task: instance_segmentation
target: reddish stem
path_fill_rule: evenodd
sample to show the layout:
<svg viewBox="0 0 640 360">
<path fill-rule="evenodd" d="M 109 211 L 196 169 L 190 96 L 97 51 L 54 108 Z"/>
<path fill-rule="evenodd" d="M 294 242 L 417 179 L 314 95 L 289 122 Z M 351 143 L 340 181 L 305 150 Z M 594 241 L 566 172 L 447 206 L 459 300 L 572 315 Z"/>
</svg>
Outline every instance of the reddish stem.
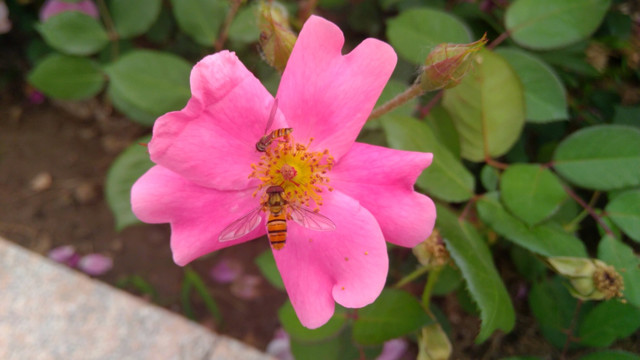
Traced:
<svg viewBox="0 0 640 360">
<path fill-rule="evenodd" d="M 583 302 L 582 300 L 578 299 L 578 300 L 572 319 L 569 329 L 567 329 L 567 338 L 564 344 L 561 356 L 560 358 L 563 360 L 565 359 L 566 353 L 568 349 L 568 347 L 571 342 L 571 341 L 575 339 L 573 336 L 573 331 L 575 327 L 579 311 Z"/>
<path fill-rule="evenodd" d="M 577 202 L 593 217 L 609 236 L 615 237 L 612 231 L 609 227 L 593 209 L 589 204 L 588 204 L 580 197 L 569 187 L 563 184 L 564 191 Z"/>
<path fill-rule="evenodd" d="M 510 32 L 508 30 L 501 34 L 488 45 L 487 46 L 486 48 L 489 49 L 493 49 L 500 44 L 510 36 Z"/>
<path fill-rule="evenodd" d="M 298 14 L 298 18 L 300 22 L 300 24 L 303 24 L 311 15 L 315 9 L 317 5 L 318 0 L 307 0 L 302 2 L 301 2 Z"/>
<path fill-rule="evenodd" d="M 423 118 L 427 116 L 431 110 L 441 99 L 443 97 L 444 91 L 440 90 L 425 106 L 420 109 L 420 114 L 422 119 Z"/>
<path fill-rule="evenodd" d="M 479 199 L 480 195 L 474 195 L 465 206 L 459 217 L 459 220 L 462 220 L 466 219 L 467 215 L 470 210 L 471 206 Z"/>
<path fill-rule="evenodd" d="M 214 48 L 216 52 L 222 50 L 227 38 L 230 26 L 243 0 L 231 0 L 231 7 L 225 19 L 222 29 L 218 38 L 214 44 Z"/>
<path fill-rule="evenodd" d="M 509 165 L 505 163 L 500 162 L 493 159 L 488 156 L 486 156 L 485 161 L 487 164 L 488 165 L 501 170 L 505 170 L 507 169 Z"/>
</svg>

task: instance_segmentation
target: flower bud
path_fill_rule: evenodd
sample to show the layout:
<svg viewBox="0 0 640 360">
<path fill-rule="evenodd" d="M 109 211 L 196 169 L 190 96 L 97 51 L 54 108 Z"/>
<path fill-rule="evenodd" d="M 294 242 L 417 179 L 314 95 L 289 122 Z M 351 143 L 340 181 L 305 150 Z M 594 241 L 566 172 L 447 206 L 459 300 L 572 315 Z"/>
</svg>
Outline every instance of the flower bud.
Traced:
<svg viewBox="0 0 640 360">
<path fill-rule="evenodd" d="M 623 296 L 622 291 L 624 288 L 623 278 L 614 268 L 599 260 L 595 259 L 564 257 L 556 257 L 554 258 L 548 258 L 547 261 L 554 271 L 568 279 L 571 285 L 569 289 L 574 297 L 585 300 L 596 300 L 609 299 Z"/>
<path fill-rule="evenodd" d="M 261 2 L 258 11 L 258 25 L 261 32 L 259 42 L 262 56 L 267 63 L 281 72 L 284 70 L 294 45 L 297 39 L 297 37 L 291 29 L 288 20 L 288 14 L 286 8 L 277 2 Z"/>
<path fill-rule="evenodd" d="M 446 360 L 450 358 L 452 353 L 452 346 L 446 334 L 438 323 L 435 323 L 422 328 L 421 332 L 418 337 L 419 343 L 419 353 L 417 359 L 420 360 Z"/>
<path fill-rule="evenodd" d="M 440 267 L 446 264 L 450 260 L 450 255 L 445 246 L 443 239 L 440 235 L 438 230 L 434 229 L 431 235 L 423 242 L 415 246 L 412 250 L 419 262 L 426 267 Z"/>
<path fill-rule="evenodd" d="M 481 39 L 475 42 L 467 44 L 456 44 L 446 43 L 437 45 L 429 54 L 422 69 L 422 73 L 419 81 L 422 89 L 425 91 L 432 91 L 445 88 L 450 88 L 458 85 L 471 68 L 476 52 L 482 49 L 487 42 L 486 33 Z"/>
</svg>

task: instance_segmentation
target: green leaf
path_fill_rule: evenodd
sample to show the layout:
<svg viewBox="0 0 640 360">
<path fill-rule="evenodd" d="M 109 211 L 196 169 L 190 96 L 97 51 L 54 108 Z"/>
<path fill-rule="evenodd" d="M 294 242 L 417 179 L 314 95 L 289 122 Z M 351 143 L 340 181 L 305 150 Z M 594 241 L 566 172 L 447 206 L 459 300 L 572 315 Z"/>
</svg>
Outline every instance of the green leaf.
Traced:
<svg viewBox="0 0 640 360">
<path fill-rule="evenodd" d="M 158 293 L 156 289 L 148 282 L 142 277 L 138 275 L 129 275 L 119 279 L 116 284 L 117 287 L 125 289 L 126 288 L 132 289 L 142 294 L 150 297 L 154 302 L 158 302 Z"/>
<path fill-rule="evenodd" d="M 617 300 L 610 300 L 599 304 L 586 315 L 578 330 L 578 335 L 581 344 L 589 346 L 600 347 L 604 347 L 609 346 L 618 339 L 624 338 L 635 332 L 640 326 L 640 310 L 632 305 L 623 303 Z"/>
<path fill-rule="evenodd" d="M 425 119 L 426 122 L 432 130 L 434 135 L 438 140 L 440 144 L 444 145 L 456 158 L 460 158 L 460 144 L 459 135 L 451 118 L 447 111 L 440 104 L 432 108 Z"/>
<path fill-rule="evenodd" d="M 548 257 L 559 256 L 586 257 L 587 253 L 584 244 L 577 238 L 552 225 L 541 225 L 530 227 L 507 212 L 502 206 L 499 200 L 497 193 L 489 193 L 478 200 L 476 204 L 480 218 L 500 235 L 513 242 L 537 254 Z"/>
<path fill-rule="evenodd" d="M 566 329 L 570 328 L 577 304 L 577 299 L 571 296 L 565 287 L 560 277 L 554 277 L 553 279 L 538 283 L 534 283 L 529 294 L 529 304 L 532 312 L 538 323 L 543 336 L 551 343 L 558 348 L 563 348 L 567 336 Z"/>
<path fill-rule="evenodd" d="M 336 336 L 320 342 L 302 342 L 292 338 L 290 343 L 292 356 L 297 360 L 324 360 L 328 359 L 337 360 L 351 360 L 361 358 L 363 351 L 365 359 L 375 359 L 381 352 L 383 346 L 365 347 L 355 344 L 352 339 L 350 329 L 347 328 Z"/>
<path fill-rule="evenodd" d="M 173 7 L 174 15 L 181 30 L 193 38 L 198 44 L 208 47 L 212 47 L 218 36 L 218 32 L 224 21 L 229 5 L 227 1 L 221 0 L 171 0 Z"/>
<path fill-rule="evenodd" d="M 257 5 L 251 5 L 240 9 L 230 25 L 229 32 L 229 39 L 232 41 L 245 44 L 253 43 L 258 41 L 260 36 L 260 31 L 257 24 L 257 18 L 256 14 L 257 10 Z"/>
<path fill-rule="evenodd" d="M 556 149 L 553 159 L 553 166 L 561 176 L 580 187 L 596 190 L 609 190 L 640 185 L 640 128 L 615 125 L 602 125 L 589 127 L 576 132 L 560 143 Z"/>
<path fill-rule="evenodd" d="M 525 115 L 524 95 L 522 86 L 516 74 L 503 58 L 488 50 L 482 50 L 477 54 L 478 64 L 461 82 L 458 86 L 445 90 L 442 103 L 452 117 L 460 136 L 461 153 L 462 157 L 468 160 L 477 162 L 485 160 L 485 156 L 496 157 L 503 155 L 513 146 L 518 139 L 523 128 Z"/>
<path fill-rule="evenodd" d="M 446 147 L 442 146 L 433 134 L 428 125 L 413 118 L 404 116 L 394 115 L 386 118 L 381 122 L 387 136 L 387 141 L 393 148 L 404 150 L 427 152 L 433 153 L 433 163 L 421 174 L 416 183 L 431 195 L 442 200 L 452 202 L 461 202 L 467 200 L 473 196 L 474 184 L 474 177 L 462 164 L 459 160 L 454 157 Z"/>
<path fill-rule="evenodd" d="M 145 39 L 146 38 L 155 44 L 166 44 L 171 36 L 174 34 L 176 26 L 171 10 L 167 7 L 162 6 L 157 19 L 148 30 L 145 35 Z"/>
<path fill-rule="evenodd" d="M 445 295 L 455 290 L 459 287 L 463 280 L 460 271 L 452 266 L 445 266 L 442 267 L 432 291 L 432 295 Z"/>
<path fill-rule="evenodd" d="M 544 62 L 533 55 L 527 52 L 513 48 L 500 48 L 495 52 L 504 57 L 513 68 L 519 77 L 524 87 L 526 118 L 529 121 L 537 123 L 568 119 L 566 95 L 566 91 L 563 84 L 556 74 L 554 70 Z"/>
<path fill-rule="evenodd" d="M 610 5 L 611 0 L 517 0 L 510 5 L 505 14 L 505 24 L 513 40 L 525 47 L 548 50 L 563 47 L 587 38 L 599 27 Z"/>
<path fill-rule="evenodd" d="M 413 296 L 406 292 L 394 289 L 385 289 L 374 303 L 363 308 L 358 311 L 358 316 L 353 325 L 353 339 L 357 342 L 364 345 L 370 345 L 381 344 L 389 340 L 412 333 L 418 330 L 423 326 L 433 322 L 425 312 L 421 305 Z"/>
<path fill-rule="evenodd" d="M 284 284 L 278 269 L 275 262 L 272 251 L 268 249 L 261 254 L 255 258 L 255 262 L 258 267 L 263 275 L 268 281 L 272 285 L 276 288 L 281 290 L 285 290 Z"/>
<path fill-rule="evenodd" d="M 640 257 L 634 254 L 633 249 L 624 243 L 609 236 L 605 236 L 600 242 L 598 246 L 598 258 L 606 263 L 615 267 L 617 272 L 623 277 L 624 285 L 623 293 L 628 302 L 636 307 L 640 307 Z"/>
<path fill-rule="evenodd" d="M 634 190 L 625 192 L 617 196 L 611 201 L 607 205 L 605 209 L 607 214 L 615 224 L 631 238 L 640 243 L 640 190 Z"/>
<path fill-rule="evenodd" d="M 317 342 L 336 336 L 345 327 L 346 319 L 343 308 L 338 307 L 335 313 L 326 324 L 316 329 L 308 329 L 301 324 L 290 301 L 287 301 L 278 311 L 278 317 L 285 331 L 290 335 L 291 339 L 306 343 Z"/>
<path fill-rule="evenodd" d="M 574 222 L 578 216 L 583 210 L 581 206 L 577 202 L 573 201 L 565 201 L 554 215 L 553 215 L 546 221 L 549 223 L 553 223 L 560 224 L 567 232 L 571 233 L 577 231 L 579 227 L 579 223 Z"/>
<path fill-rule="evenodd" d="M 143 34 L 151 27 L 159 16 L 162 5 L 162 0 L 110 0 L 109 7 L 114 24 L 118 35 L 122 38 L 129 38 Z"/>
<path fill-rule="evenodd" d="M 114 161 L 108 171 L 105 182 L 105 196 L 108 204 L 114 216 L 116 230 L 120 231 L 127 226 L 138 223 L 139 221 L 132 211 L 130 197 L 131 188 L 135 181 L 154 165 L 149 158 L 148 149 L 139 143 L 148 143 L 150 139 L 150 135 L 140 139 L 122 152 Z"/>
<path fill-rule="evenodd" d="M 156 289 L 148 282 L 144 278 L 139 275 L 127 275 L 127 276 L 119 278 L 116 283 L 117 288 L 126 289 L 131 292 L 144 295 L 150 298 L 154 302 L 158 302 L 158 293 Z"/>
<path fill-rule="evenodd" d="M 482 322 L 480 331 L 475 341 L 479 343 L 485 341 L 498 328 L 508 333 L 513 327 L 515 322 L 514 309 L 505 286 L 496 269 L 490 251 L 485 242 L 474 227 L 465 221 L 460 220 L 454 213 L 442 206 L 437 206 L 438 217 L 435 225 L 441 230 L 448 249 L 454 261 L 460 269 L 467 284 L 469 291 L 479 308 Z"/>
<path fill-rule="evenodd" d="M 192 66 L 184 60 L 172 54 L 147 50 L 136 50 L 128 53 L 104 69 L 110 77 L 109 92 L 120 99 L 125 99 L 130 106 L 156 117 L 168 112 L 181 109 L 187 102 L 190 97 L 189 76 Z"/>
<path fill-rule="evenodd" d="M 497 190 L 499 180 L 500 176 L 498 170 L 491 166 L 485 165 L 482 169 L 480 175 L 481 182 L 484 188 L 488 191 L 493 191 Z"/>
<path fill-rule="evenodd" d="M 634 354 L 627 352 L 619 350 L 606 350 L 602 351 L 596 352 L 580 357 L 579 360 L 640 360 L 640 355 Z"/>
<path fill-rule="evenodd" d="M 180 295 L 183 310 L 188 317 L 193 320 L 197 320 L 191 303 L 192 291 L 198 294 L 204 303 L 205 307 L 217 324 L 221 324 L 222 318 L 219 308 L 202 279 L 197 273 L 189 268 L 185 268 L 184 272 L 185 276 L 182 285 Z"/>
<path fill-rule="evenodd" d="M 147 112 L 130 103 L 128 99 L 120 92 L 116 90 L 111 86 L 107 87 L 107 92 L 115 108 L 124 114 L 130 119 L 143 125 L 152 126 L 154 122 L 157 117 L 157 115 Z"/>
<path fill-rule="evenodd" d="M 29 73 L 28 78 L 30 83 L 45 94 L 53 98 L 75 100 L 89 98 L 100 92 L 104 85 L 105 77 L 96 63 L 91 60 L 86 58 L 57 54 L 51 54 L 37 64 L 35 68 Z"/>
<path fill-rule="evenodd" d="M 538 223 L 547 218 L 560 208 L 562 202 L 566 200 L 568 196 L 558 178 L 547 168 L 533 164 L 515 164 L 509 167 L 502 175 L 500 186 L 500 196 L 502 201 L 509 211 L 529 225 L 533 225 Z"/>
<path fill-rule="evenodd" d="M 531 282 L 533 282 L 545 276 L 547 269 L 546 265 L 537 257 L 531 252 L 522 247 L 513 246 L 510 251 L 511 260 L 520 275 Z"/>
<path fill-rule="evenodd" d="M 636 106 L 632 107 L 631 106 L 627 106 L 615 105 L 615 113 L 614 117 L 612 121 L 614 124 L 631 126 L 640 127 L 640 121 L 637 120 L 640 119 L 640 106 Z"/>
<path fill-rule="evenodd" d="M 41 33 L 46 43 L 60 51 L 72 55 L 90 55 L 98 52 L 107 44 L 108 40 L 107 34 L 103 27 L 97 20 L 90 16 L 77 11 L 66 11 L 51 17 L 41 24 L 36 25 L 36 29 Z"/>
<path fill-rule="evenodd" d="M 445 12 L 427 8 L 414 8 L 402 12 L 396 17 L 388 20 L 387 27 L 387 37 L 392 45 L 401 57 L 415 64 L 422 64 L 431 50 L 437 45 L 441 43 L 471 43 L 471 33 L 467 26 L 461 21 L 455 17 Z"/>
</svg>

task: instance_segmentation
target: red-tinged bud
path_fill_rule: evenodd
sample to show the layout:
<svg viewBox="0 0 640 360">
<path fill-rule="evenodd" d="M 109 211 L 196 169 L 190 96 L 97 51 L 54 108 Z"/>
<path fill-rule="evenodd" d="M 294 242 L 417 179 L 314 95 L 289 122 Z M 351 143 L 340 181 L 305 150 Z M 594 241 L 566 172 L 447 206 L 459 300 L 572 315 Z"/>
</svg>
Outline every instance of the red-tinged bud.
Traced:
<svg viewBox="0 0 640 360">
<path fill-rule="evenodd" d="M 297 39 L 297 37 L 291 29 L 288 20 L 288 12 L 284 6 L 274 1 L 268 2 L 261 2 L 258 11 L 258 25 L 261 32 L 259 41 L 262 55 L 266 62 L 281 72 L 284 70 L 294 45 Z"/>
<path fill-rule="evenodd" d="M 476 52 L 482 49 L 487 42 L 486 33 L 481 39 L 475 42 L 467 44 L 455 44 L 447 43 L 437 45 L 430 53 L 427 58 L 423 67 L 420 82 L 421 88 L 425 91 L 432 91 L 454 87 L 458 85 L 471 68 Z"/>
</svg>

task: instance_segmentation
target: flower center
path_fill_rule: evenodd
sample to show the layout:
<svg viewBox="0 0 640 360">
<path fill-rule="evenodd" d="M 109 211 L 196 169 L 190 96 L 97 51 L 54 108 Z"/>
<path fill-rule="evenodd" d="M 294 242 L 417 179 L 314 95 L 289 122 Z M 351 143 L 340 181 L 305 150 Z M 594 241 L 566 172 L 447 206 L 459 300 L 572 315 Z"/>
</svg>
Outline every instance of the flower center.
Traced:
<svg viewBox="0 0 640 360">
<path fill-rule="evenodd" d="M 325 188 L 330 191 L 334 190 L 328 185 L 329 179 L 327 175 L 334 165 L 334 159 L 327 150 L 319 152 L 309 150 L 312 138 L 307 145 L 295 143 L 293 136 L 289 135 L 284 141 L 275 141 L 271 143 L 257 164 L 251 164 L 252 172 L 248 178 L 258 178 L 261 182 L 254 196 L 262 189 L 271 186 L 279 186 L 283 188 L 285 200 L 290 203 L 301 206 L 317 208 L 322 205 L 322 193 Z"/>
</svg>

